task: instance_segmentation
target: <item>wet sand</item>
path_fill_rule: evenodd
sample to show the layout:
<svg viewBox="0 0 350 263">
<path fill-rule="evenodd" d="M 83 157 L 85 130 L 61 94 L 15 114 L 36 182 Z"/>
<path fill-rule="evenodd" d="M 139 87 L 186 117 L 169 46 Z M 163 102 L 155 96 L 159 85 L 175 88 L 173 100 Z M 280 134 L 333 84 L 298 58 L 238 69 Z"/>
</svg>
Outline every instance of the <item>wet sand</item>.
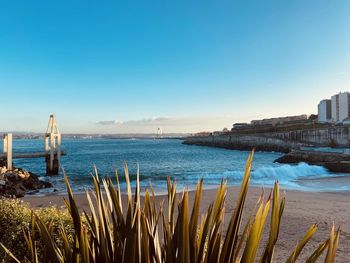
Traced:
<svg viewBox="0 0 350 263">
<path fill-rule="evenodd" d="M 343 175 L 339 176 L 326 177 L 312 178 L 305 178 L 297 180 L 298 185 L 305 187 L 309 189 L 317 189 L 317 191 L 330 191 L 334 192 L 333 189 L 335 189 L 343 193 L 350 193 L 350 176 L 346 176 Z"/>
<path fill-rule="evenodd" d="M 337 256 L 337 262 L 350 262 L 350 193 L 346 192 L 335 192 L 331 193 L 321 192 L 305 192 L 289 190 L 285 192 L 286 196 L 286 205 L 282 220 L 280 234 L 275 253 L 275 258 L 274 262 L 284 262 L 291 252 L 298 240 L 301 240 L 308 228 L 314 223 L 318 223 L 318 229 L 311 242 L 305 247 L 301 256 L 298 262 L 305 262 L 305 260 L 317 247 L 320 243 L 328 238 L 333 221 L 336 227 L 341 226 L 342 231 Z M 43 207 L 51 205 L 64 206 L 63 199 L 64 195 L 48 195 L 43 197 L 29 196 L 23 198 L 24 201 L 29 203 L 33 207 Z M 226 226 L 234 209 L 239 190 L 239 187 L 229 187 L 226 199 L 225 224 Z M 256 201 L 261 193 L 262 189 L 257 187 L 251 187 L 249 191 L 245 209 L 245 213 L 244 222 L 250 208 L 255 205 Z M 204 190 L 203 193 L 201 207 L 201 213 L 205 212 L 208 206 L 215 199 L 216 190 Z M 88 204 L 84 194 L 77 194 L 75 197 L 80 208 L 88 210 Z M 157 196 L 158 203 L 166 199 L 166 196 Z M 189 195 L 190 202 L 192 202 L 195 194 L 191 191 Z M 265 193 L 267 196 L 271 189 L 265 189 Z M 264 231 L 268 232 L 267 227 Z"/>
</svg>

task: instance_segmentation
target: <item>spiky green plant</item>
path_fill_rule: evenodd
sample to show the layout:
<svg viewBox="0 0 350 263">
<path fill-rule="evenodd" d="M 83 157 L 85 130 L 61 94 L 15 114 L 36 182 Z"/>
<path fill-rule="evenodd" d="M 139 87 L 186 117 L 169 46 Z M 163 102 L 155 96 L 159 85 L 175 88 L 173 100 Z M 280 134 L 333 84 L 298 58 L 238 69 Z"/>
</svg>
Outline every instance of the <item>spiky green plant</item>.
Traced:
<svg viewBox="0 0 350 263">
<path fill-rule="evenodd" d="M 215 200 L 209 206 L 205 214 L 200 216 L 199 210 L 201 201 L 203 181 L 198 182 L 191 211 L 189 209 L 188 193 L 185 189 L 181 195 L 176 193 L 176 184 L 168 178 L 167 189 L 167 206 L 157 205 L 153 189 L 147 190 L 142 202 L 140 195 L 139 172 L 137 171 L 136 187 L 134 196 L 132 196 L 128 167 L 124 164 L 124 170 L 127 189 L 127 197 L 126 207 L 123 203 L 120 189 L 118 173 L 116 172 L 116 187 L 110 178 L 102 179 L 97 174 L 93 177 L 94 189 L 93 193 L 85 192 L 89 205 L 89 211 L 83 211 L 83 217 L 88 222 L 84 224 L 66 175 L 64 175 L 68 194 L 66 205 L 72 218 L 75 232 L 73 242 L 69 240 L 62 225 L 60 235 L 63 245 L 59 246 L 53 237 L 51 224 L 45 224 L 34 212 L 32 218 L 32 229 L 25 231 L 25 237 L 30 255 L 28 262 L 37 263 L 39 258 L 34 239 L 36 234 L 40 236 L 45 246 L 44 262 L 196 262 L 259 262 L 264 263 L 273 262 L 274 252 L 280 229 L 280 224 L 285 204 L 285 198 L 280 199 L 279 184 L 275 183 L 273 191 L 265 202 L 263 194 L 257 202 L 256 208 L 252 210 L 245 225 L 241 227 L 244 207 L 248 191 L 253 155 L 253 151 L 248 158 L 235 210 L 230 219 L 227 230 L 223 229 L 223 220 L 227 187 L 227 183 L 223 180 L 218 188 Z M 335 231 L 332 226 L 330 237 L 317 248 L 306 261 L 315 262 L 326 249 L 327 251 L 325 262 L 334 262 L 337 247 L 339 240 L 340 230 Z M 287 263 L 295 262 L 305 246 L 317 230 L 317 225 L 312 225 L 303 238 L 295 247 L 290 256 L 286 259 Z M 261 241 L 271 207 L 271 217 L 267 242 L 264 247 Z M 6 252 L 14 258 L 12 254 L 3 246 Z"/>
</svg>

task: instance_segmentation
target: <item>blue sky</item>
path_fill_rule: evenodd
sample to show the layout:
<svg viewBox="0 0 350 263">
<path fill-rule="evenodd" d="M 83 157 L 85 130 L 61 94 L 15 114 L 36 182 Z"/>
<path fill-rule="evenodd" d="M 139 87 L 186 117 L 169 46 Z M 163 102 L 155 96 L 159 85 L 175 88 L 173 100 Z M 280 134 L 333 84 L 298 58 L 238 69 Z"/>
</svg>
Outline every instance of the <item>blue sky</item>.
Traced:
<svg viewBox="0 0 350 263">
<path fill-rule="evenodd" d="M 0 1 L 0 96 L 1 100 L 0 131 L 31 131 L 44 132 L 50 112 L 57 114 L 59 126 L 63 132 L 112 133 L 139 132 L 155 132 L 158 126 L 166 132 L 192 132 L 204 130 L 219 130 L 234 123 L 264 117 L 316 113 L 318 101 L 340 91 L 350 90 L 350 1 L 309 0 L 279 1 L 99 1 L 18 1 Z"/>
</svg>

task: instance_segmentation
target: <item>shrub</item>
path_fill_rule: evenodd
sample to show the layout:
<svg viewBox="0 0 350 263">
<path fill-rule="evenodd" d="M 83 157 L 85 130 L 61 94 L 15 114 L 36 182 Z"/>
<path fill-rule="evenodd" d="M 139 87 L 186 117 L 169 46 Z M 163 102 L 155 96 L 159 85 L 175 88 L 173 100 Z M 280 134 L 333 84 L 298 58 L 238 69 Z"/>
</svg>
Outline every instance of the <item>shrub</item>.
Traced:
<svg viewBox="0 0 350 263">
<path fill-rule="evenodd" d="M 10 199 L 2 198 L 0 201 L 0 242 L 10 250 L 19 259 L 24 260 L 30 256 L 23 232 L 24 230 L 28 230 L 31 226 L 32 218 L 32 211 L 28 205 L 19 199 Z M 49 207 L 45 208 L 35 209 L 35 214 L 40 217 L 45 224 L 51 223 L 53 230 L 53 238 L 59 246 L 64 245 L 58 237 L 59 229 L 63 226 L 68 234 L 68 238 L 73 242 L 73 232 L 74 234 L 72 219 L 70 215 L 66 209 L 63 210 L 55 207 Z M 0 258 L 5 262 L 10 262 L 10 258 L 6 254 L 4 250 L 0 248 Z M 38 245 L 38 250 L 43 252 L 43 247 L 38 236 L 37 240 L 35 240 Z M 38 254 L 42 256 L 42 253 Z"/>
<path fill-rule="evenodd" d="M 21 201 L 17 199 L 0 199 L 0 242 L 4 244 L 8 248 L 13 251 L 16 257 L 23 259 L 27 253 L 27 248 L 23 234 L 23 229 L 29 227 L 31 220 L 31 211 L 28 206 Z M 0 250 L 0 258 L 5 260 L 6 253 L 2 250 Z"/>
<path fill-rule="evenodd" d="M 222 230 L 227 185 L 223 180 L 218 188 L 215 200 L 208 208 L 206 213 L 200 217 L 199 212 L 202 193 L 202 181 L 199 181 L 195 193 L 194 202 L 190 213 L 187 191 L 183 191 L 181 198 L 176 192 L 176 184 L 168 180 L 167 209 L 165 213 L 162 206 L 158 207 L 154 197 L 153 189 L 146 191 L 144 199 L 141 206 L 139 176 L 137 172 L 135 195 L 132 196 L 128 169 L 125 163 L 124 170 L 127 188 L 127 203 L 125 208 L 122 201 L 118 176 L 116 172 L 117 185 L 115 186 L 111 179 L 100 179 L 97 173 L 93 176 L 94 192 L 92 198 L 88 192 L 87 197 L 90 207 L 89 213 L 84 213 L 85 224 L 80 214 L 67 178 L 64 174 L 68 194 L 67 207 L 73 221 L 74 228 L 73 243 L 68 241 L 68 235 L 63 225 L 59 226 L 58 238 L 63 245 L 59 245 L 51 223 L 47 223 L 38 212 L 32 218 L 32 227 L 35 231 L 25 231 L 26 238 L 31 262 L 39 262 L 38 257 L 39 252 L 34 241 L 36 230 L 43 241 L 43 262 L 200 262 L 242 262 L 252 263 L 258 261 L 264 263 L 272 262 L 276 243 L 279 235 L 281 218 L 284 210 L 285 198 L 280 198 L 279 186 L 276 182 L 272 192 L 266 200 L 261 196 L 243 228 L 241 228 L 244 206 L 248 191 L 253 152 L 248 159 L 236 207 L 230 219 L 227 230 Z M 323 252 L 327 251 L 325 262 L 329 263 L 334 261 L 339 239 L 340 231 L 335 231 L 332 226 L 330 237 L 322 243 L 310 256 L 306 262 L 310 263 L 315 262 Z M 295 247 L 286 260 L 287 263 L 294 263 L 317 229 L 317 225 L 312 225 L 306 233 L 304 237 Z M 267 222 L 269 222 L 269 231 L 266 244 L 261 244 L 262 236 Z M 257 253 L 260 246 L 262 253 Z M 270 212 L 271 218 L 266 220 Z M 2 246 L 9 254 L 9 250 Z"/>
</svg>

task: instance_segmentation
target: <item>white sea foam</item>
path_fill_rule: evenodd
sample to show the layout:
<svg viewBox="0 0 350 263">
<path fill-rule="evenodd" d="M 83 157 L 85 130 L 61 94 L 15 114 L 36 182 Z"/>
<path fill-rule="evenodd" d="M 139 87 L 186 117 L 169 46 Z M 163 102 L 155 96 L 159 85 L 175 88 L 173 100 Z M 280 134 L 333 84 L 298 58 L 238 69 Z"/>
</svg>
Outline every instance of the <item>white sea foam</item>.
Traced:
<svg viewBox="0 0 350 263">
<path fill-rule="evenodd" d="M 268 179 L 272 178 L 276 180 L 293 180 L 306 177 L 310 178 L 318 176 L 316 177 L 330 176 L 329 172 L 324 167 L 313 165 L 309 165 L 305 163 L 300 163 L 296 165 L 282 165 L 277 167 L 267 166 L 262 167 L 253 172 L 252 178 L 256 180 L 263 179 Z"/>
<path fill-rule="evenodd" d="M 272 185 L 277 179 L 281 185 L 287 186 L 294 188 L 298 188 L 297 182 L 299 179 L 308 178 L 308 179 L 324 177 L 330 177 L 335 176 L 330 173 L 323 167 L 314 165 L 310 165 L 305 163 L 300 163 L 296 165 L 282 164 L 284 165 L 268 165 L 260 167 L 252 171 L 251 176 L 251 183 L 259 185 Z M 228 179 L 229 183 L 234 184 L 239 184 L 242 179 L 244 174 L 243 170 L 239 171 L 227 171 L 222 173 L 208 174 L 203 175 L 204 181 L 214 183 L 223 178 Z"/>
</svg>

